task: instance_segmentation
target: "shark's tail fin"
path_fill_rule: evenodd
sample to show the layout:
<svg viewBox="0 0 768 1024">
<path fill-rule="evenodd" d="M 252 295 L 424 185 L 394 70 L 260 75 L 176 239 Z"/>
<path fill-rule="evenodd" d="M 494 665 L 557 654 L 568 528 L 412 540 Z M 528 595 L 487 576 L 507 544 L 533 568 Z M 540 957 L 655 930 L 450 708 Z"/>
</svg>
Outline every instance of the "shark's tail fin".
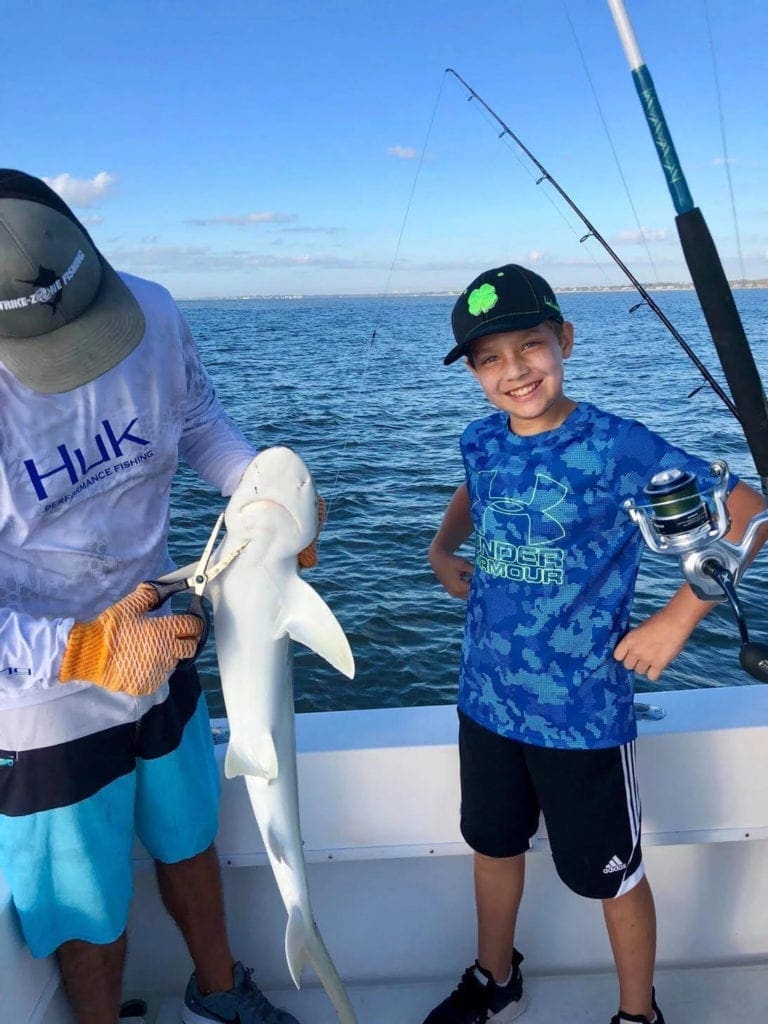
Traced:
<svg viewBox="0 0 768 1024">
<path fill-rule="evenodd" d="M 341 1024 L 356 1024 L 356 1017 L 342 982 L 313 920 L 307 920 L 299 906 L 293 906 L 290 912 L 285 937 L 286 958 L 292 978 L 296 987 L 300 987 L 300 980 L 303 969 L 310 962 L 337 1013 Z"/>
</svg>

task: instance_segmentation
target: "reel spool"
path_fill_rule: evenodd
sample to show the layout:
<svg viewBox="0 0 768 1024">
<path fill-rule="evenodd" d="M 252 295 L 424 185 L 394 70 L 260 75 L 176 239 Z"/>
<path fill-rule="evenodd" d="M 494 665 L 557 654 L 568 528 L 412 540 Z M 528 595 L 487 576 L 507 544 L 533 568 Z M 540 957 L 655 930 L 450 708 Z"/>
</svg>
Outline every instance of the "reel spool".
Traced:
<svg viewBox="0 0 768 1024">
<path fill-rule="evenodd" d="M 729 528 L 729 518 L 725 503 L 729 476 L 727 464 L 720 461 L 712 464 L 712 472 L 716 483 L 702 492 L 694 475 L 679 469 L 664 470 L 654 475 L 644 490 L 649 504 L 637 505 L 631 498 L 624 502 L 624 507 L 639 528 L 647 545 L 656 553 L 682 555 L 703 550 L 722 538 Z M 715 588 L 712 593 L 696 595 L 708 599 L 723 600 L 721 592 Z"/>
<path fill-rule="evenodd" d="M 699 492 L 697 481 L 691 473 L 677 469 L 663 470 L 655 475 L 643 490 L 650 503 L 652 524 L 658 536 L 666 538 L 670 544 L 681 544 L 687 546 L 702 532 L 708 537 L 714 524 L 710 509 Z"/>
</svg>

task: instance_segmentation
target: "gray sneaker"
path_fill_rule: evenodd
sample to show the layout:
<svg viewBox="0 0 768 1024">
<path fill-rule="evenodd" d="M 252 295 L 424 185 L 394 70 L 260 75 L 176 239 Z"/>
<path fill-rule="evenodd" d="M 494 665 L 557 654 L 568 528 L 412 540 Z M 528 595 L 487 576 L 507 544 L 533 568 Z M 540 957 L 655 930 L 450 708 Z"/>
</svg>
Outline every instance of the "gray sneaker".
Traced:
<svg viewBox="0 0 768 1024">
<path fill-rule="evenodd" d="M 183 1024 L 209 1024 L 213 1022 L 228 1024 L 300 1024 L 294 1016 L 273 1006 L 252 979 L 252 970 L 245 968 L 241 962 L 236 962 L 233 971 L 234 986 L 231 990 L 201 995 L 194 972 L 187 985 L 181 1017 Z"/>
</svg>

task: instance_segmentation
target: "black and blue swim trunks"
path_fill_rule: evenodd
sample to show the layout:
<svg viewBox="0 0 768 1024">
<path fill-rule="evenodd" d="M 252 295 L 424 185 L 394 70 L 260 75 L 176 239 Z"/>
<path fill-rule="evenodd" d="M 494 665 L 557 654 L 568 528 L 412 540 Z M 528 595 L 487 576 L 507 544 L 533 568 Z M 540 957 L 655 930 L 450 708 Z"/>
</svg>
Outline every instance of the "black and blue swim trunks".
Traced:
<svg viewBox="0 0 768 1024">
<path fill-rule="evenodd" d="M 195 668 L 180 669 L 150 698 L 133 698 L 92 686 L 70 693 L 62 686 L 63 697 L 0 714 L 0 870 L 8 883 L 27 943 L 34 956 L 44 957 L 71 938 L 102 944 L 113 942 L 125 930 L 133 887 L 132 855 L 137 837 L 154 859 L 171 864 L 203 852 L 214 840 L 218 826 L 219 780 L 206 705 Z"/>
</svg>

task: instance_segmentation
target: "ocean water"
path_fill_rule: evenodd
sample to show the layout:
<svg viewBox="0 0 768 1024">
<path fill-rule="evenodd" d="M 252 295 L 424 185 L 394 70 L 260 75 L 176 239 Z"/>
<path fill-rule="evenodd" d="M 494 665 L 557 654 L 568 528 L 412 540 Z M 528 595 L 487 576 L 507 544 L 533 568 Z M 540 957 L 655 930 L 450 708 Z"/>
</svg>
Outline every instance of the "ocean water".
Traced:
<svg viewBox="0 0 768 1024">
<path fill-rule="evenodd" d="M 306 576 L 335 612 L 349 638 L 356 659 L 357 677 L 349 682 L 304 648 L 295 649 L 296 703 L 300 711 L 440 704 L 455 702 L 464 605 L 444 592 L 432 574 L 425 554 L 450 496 L 463 478 L 458 439 L 465 424 L 489 410 L 475 381 L 461 364 L 444 368 L 441 358 L 451 346 L 449 297 L 390 297 L 188 301 L 181 304 L 223 404 L 256 446 L 286 444 L 296 449 L 309 466 L 330 511 L 320 544 L 320 564 Z M 576 326 L 576 345 L 566 368 L 566 393 L 618 414 L 638 418 L 673 442 L 708 459 L 723 458 L 748 482 L 757 485 L 754 468 L 737 422 L 707 386 L 691 395 L 702 381 L 697 370 L 646 306 L 630 314 L 635 292 L 562 294 L 563 310 Z M 732 612 L 724 606 L 711 613 L 660 682 L 664 689 L 752 684 L 737 663 L 739 636 Z M 225 500 L 183 466 L 174 485 L 170 551 L 180 565 L 198 556 Z M 663 291 L 653 297 L 716 377 L 723 379 L 693 291 Z M 633 607 L 636 621 L 659 607 L 680 583 L 677 559 L 645 554 Z M 768 362 L 768 290 L 741 290 L 735 296 L 764 381 Z M 768 555 L 760 556 L 739 589 L 752 638 L 768 641 L 765 587 L 768 577 Z M 224 714 L 216 666 L 214 637 L 198 661 L 211 711 Z M 638 690 L 655 688 L 639 678 Z"/>
</svg>

